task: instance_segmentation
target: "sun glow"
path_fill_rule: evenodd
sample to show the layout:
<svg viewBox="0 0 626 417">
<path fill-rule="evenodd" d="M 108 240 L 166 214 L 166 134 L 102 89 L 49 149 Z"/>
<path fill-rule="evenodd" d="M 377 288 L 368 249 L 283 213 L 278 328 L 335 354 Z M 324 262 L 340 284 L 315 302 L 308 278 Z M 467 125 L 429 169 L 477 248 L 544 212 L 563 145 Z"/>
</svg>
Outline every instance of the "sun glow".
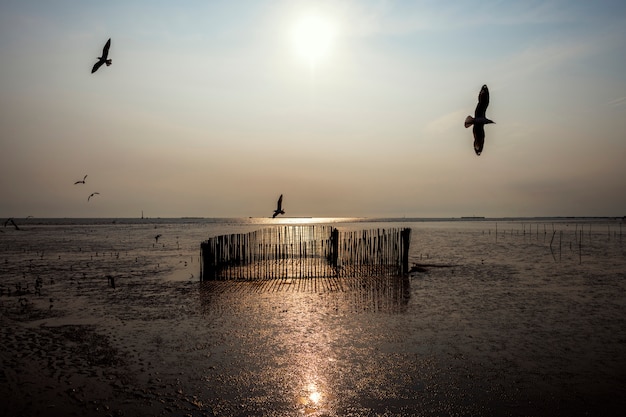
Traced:
<svg viewBox="0 0 626 417">
<path fill-rule="evenodd" d="M 314 392 L 312 392 L 309 396 L 310 401 L 314 404 L 318 404 L 320 402 L 321 398 L 321 393 L 316 391 Z"/>
<path fill-rule="evenodd" d="M 313 68 L 317 67 L 319 63 L 329 56 L 336 33 L 336 29 L 331 20 L 320 15 L 308 15 L 299 19 L 294 26 L 292 36 L 293 43 L 296 53 L 308 63 Z"/>
</svg>

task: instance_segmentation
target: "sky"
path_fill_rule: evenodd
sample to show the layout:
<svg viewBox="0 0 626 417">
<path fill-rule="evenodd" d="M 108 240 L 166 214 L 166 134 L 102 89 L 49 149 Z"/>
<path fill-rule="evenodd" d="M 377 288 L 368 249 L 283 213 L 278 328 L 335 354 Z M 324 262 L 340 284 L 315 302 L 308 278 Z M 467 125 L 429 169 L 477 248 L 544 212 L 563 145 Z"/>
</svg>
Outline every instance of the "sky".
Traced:
<svg viewBox="0 0 626 417">
<path fill-rule="evenodd" d="M 140 217 L 143 210 L 146 217 L 270 217 L 282 193 L 285 216 L 342 217 L 441 217 L 626 216 L 626 3 L 622 1 L 390 1 L 375 0 L 175 1 L 0 1 L 0 217 Z M 487 126 L 484 150 L 480 157 L 474 153 L 472 131 L 463 127 L 466 115 L 473 115 L 482 84 L 489 86 L 491 101 L 486 115 L 496 123 Z M 109 37 L 111 66 L 90 72 Z M 74 185 L 86 175 L 86 183 Z"/>
</svg>

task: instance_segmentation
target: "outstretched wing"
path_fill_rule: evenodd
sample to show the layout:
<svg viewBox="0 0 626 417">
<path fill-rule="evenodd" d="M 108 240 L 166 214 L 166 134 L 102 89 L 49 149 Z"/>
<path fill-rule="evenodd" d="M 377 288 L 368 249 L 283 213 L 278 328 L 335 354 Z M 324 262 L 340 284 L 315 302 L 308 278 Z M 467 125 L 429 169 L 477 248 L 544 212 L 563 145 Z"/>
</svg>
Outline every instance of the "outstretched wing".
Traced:
<svg viewBox="0 0 626 417">
<path fill-rule="evenodd" d="M 91 72 L 92 74 L 96 72 L 100 67 L 101 66 L 103 65 L 105 61 L 103 60 L 99 60 L 99 61 L 95 63 L 93 67 Z"/>
<path fill-rule="evenodd" d="M 111 38 L 109 38 L 105 45 L 103 49 L 103 53 L 101 59 L 106 61 L 108 54 L 111 43 Z"/>
<path fill-rule="evenodd" d="M 473 125 L 474 145 L 475 154 L 480 155 L 483 149 L 485 137 L 484 125 L 482 123 Z"/>
<path fill-rule="evenodd" d="M 478 98 L 478 102 L 477 106 L 475 110 L 475 118 L 485 118 L 486 110 L 489 104 L 489 91 L 487 86 L 483 85 L 479 93 Z"/>
<path fill-rule="evenodd" d="M 277 211 L 282 211 L 282 203 L 283 195 L 281 194 L 278 200 L 277 205 Z"/>
</svg>

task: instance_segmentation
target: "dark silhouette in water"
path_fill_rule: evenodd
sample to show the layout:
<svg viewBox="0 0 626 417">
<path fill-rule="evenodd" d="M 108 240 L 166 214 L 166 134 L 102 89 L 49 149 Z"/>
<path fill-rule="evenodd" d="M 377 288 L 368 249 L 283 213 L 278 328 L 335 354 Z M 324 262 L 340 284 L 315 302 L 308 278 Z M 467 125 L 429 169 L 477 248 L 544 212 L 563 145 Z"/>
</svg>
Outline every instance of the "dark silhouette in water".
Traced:
<svg viewBox="0 0 626 417">
<path fill-rule="evenodd" d="M 282 208 L 282 203 L 283 195 L 281 194 L 279 198 L 277 203 L 277 207 L 274 211 L 272 218 L 274 218 L 278 215 L 281 214 L 285 214 L 285 212 Z"/>
<path fill-rule="evenodd" d="M 161 234 L 157 234 L 154 238 L 155 238 L 156 243 L 158 243 L 158 239 L 162 236 Z"/>
<path fill-rule="evenodd" d="M 468 115 L 464 123 L 466 129 L 473 124 L 474 149 L 477 155 L 480 155 L 483 149 L 485 137 L 484 125 L 495 123 L 491 120 L 486 118 L 486 110 L 489 104 L 490 97 L 487 85 L 483 85 L 478 96 L 478 103 L 476 108 L 474 117 Z"/>
<path fill-rule="evenodd" d="M 108 58 L 108 54 L 111 43 L 111 39 L 109 38 L 105 45 L 103 49 L 102 56 L 97 58 L 99 59 L 98 60 L 94 65 L 91 72 L 92 74 L 96 72 L 102 65 L 106 63 L 107 66 L 109 66 L 113 63 L 111 59 L 106 59 Z"/>
<path fill-rule="evenodd" d="M 4 226 L 5 228 L 9 223 L 12 224 L 15 228 L 17 230 L 21 230 L 15 222 L 13 218 L 10 218 L 5 221 Z"/>
<path fill-rule="evenodd" d="M 95 192 L 89 195 L 91 196 L 88 197 L 88 201 L 93 197 L 96 195 L 97 195 L 101 194 L 99 192 Z"/>
<path fill-rule="evenodd" d="M 115 280 L 113 276 L 109 275 L 107 275 L 107 279 L 109 284 L 111 288 L 115 289 Z"/>
<path fill-rule="evenodd" d="M 87 175 L 85 175 L 83 179 L 84 180 L 79 180 L 74 183 L 74 185 L 79 184 L 85 184 L 85 180 L 87 177 Z"/>
</svg>

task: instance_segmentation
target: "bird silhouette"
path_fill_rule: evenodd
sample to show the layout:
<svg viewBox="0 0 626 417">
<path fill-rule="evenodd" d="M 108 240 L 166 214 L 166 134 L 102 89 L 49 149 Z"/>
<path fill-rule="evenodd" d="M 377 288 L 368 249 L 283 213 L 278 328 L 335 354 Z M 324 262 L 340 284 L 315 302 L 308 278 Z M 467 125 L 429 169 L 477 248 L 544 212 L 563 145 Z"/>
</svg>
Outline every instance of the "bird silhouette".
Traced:
<svg viewBox="0 0 626 417">
<path fill-rule="evenodd" d="M 277 207 L 274 211 L 272 218 L 274 218 L 278 215 L 281 214 L 285 214 L 285 212 L 282 208 L 282 203 L 283 195 L 281 194 L 277 202 Z"/>
<path fill-rule="evenodd" d="M 97 58 L 99 59 L 98 60 L 94 65 L 91 72 L 92 74 L 96 72 L 103 64 L 105 64 L 109 67 L 112 63 L 112 59 L 108 59 L 108 54 L 111 43 L 111 39 L 109 38 L 105 45 L 103 49 L 102 56 Z"/>
<path fill-rule="evenodd" d="M 18 226 L 15 222 L 13 218 L 8 218 L 4 223 L 4 227 L 6 227 L 9 223 L 13 225 L 14 226 L 16 230 L 20 230 L 20 228 Z"/>
<path fill-rule="evenodd" d="M 97 192 L 93 192 L 95 193 L 90 194 L 88 198 L 88 201 L 90 201 L 90 199 L 96 195 L 98 195 L 101 193 Z"/>
<path fill-rule="evenodd" d="M 87 177 L 87 175 L 85 175 L 83 179 L 84 180 L 79 180 L 74 183 L 74 185 L 79 184 L 85 184 L 85 180 Z"/>
<path fill-rule="evenodd" d="M 475 152 L 477 155 L 481 155 L 484 145 L 485 136 L 484 125 L 487 124 L 496 123 L 486 117 L 486 110 L 489 104 L 490 97 L 487 85 L 483 85 L 478 96 L 478 103 L 476 107 L 474 117 L 468 115 L 464 123 L 466 128 L 473 125 L 474 147 Z"/>
<path fill-rule="evenodd" d="M 161 234 L 157 234 L 154 238 L 155 238 L 155 242 L 158 243 L 158 239 L 162 236 Z"/>
</svg>

